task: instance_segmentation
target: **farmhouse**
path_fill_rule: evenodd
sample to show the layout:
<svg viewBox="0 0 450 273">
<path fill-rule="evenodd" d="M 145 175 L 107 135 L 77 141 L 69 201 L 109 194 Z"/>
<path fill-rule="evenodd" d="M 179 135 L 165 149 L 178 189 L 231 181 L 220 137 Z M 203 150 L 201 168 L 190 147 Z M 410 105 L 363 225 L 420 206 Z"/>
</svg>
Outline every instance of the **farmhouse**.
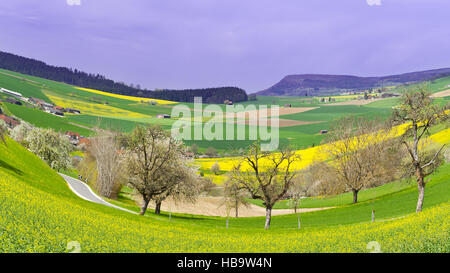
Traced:
<svg viewBox="0 0 450 273">
<path fill-rule="evenodd" d="M 162 119 L 167 118 L 171 118 L 171 116 L 167 114 L 159 114 L 155 116 L 157 117 L 155 118 L 161 118 Z"/>
<path fill-rule="evenodd" d="M 290 104 L 285 104 L 284 106 L 285 108 L 289 108 L 293 106 Z"/>
<path fill-rule="evenodd" d="M 327 134 L 328 132 L 328 130 L 320 130 L 320 132 L 319 133 L 323 135 L 323 134 Z"/>
<path fill-rule="evenodd" d="M 2 119 L 11 129 L 20 124 L 21 123 L 17 120 L 11 117 L 7 116 L 3 114 L 0 114 L 0 119 Z"/>
<path fill-rule="evenodd" d="M 22 98 L 22 94 L 17 92 L 12 91 L 7 89 L 2 88 L 1 87 L 0 92 L 5 93 L 5 94 L 14 96 L 18 98 Z"/>
<path fill-rule="evenodd" d="M 65 109 L 67 113 L 78 114 L 82 113 L 81 112 L 80 110 L 69 108 L 67 108 Z"/>
<path fill-rule="evenodd" d="M 64 108 L 60 106 L 54 106 L 54 108 L 53 109 L 58 111 L 65 112 L 66 112 L 65 108 Z"/>
<path fill-rule="evenodd" d="M 224 101 L 224 104 L 227 105 L 233 105 L 233 102 L 232 101 L 227 99 L 227 100 Z"/>
<path fill-rule="evenodd" d="M 59 116 L 64 116 L 64 113 L 62 111 L 56 110 L 52 108 L 50 109 L 45 110 L 49 113 Z"/>
<path fill-rule="evenodd" d="M 31 97 L 28 99 L 28 103 L 29 102 L 36 105 L 40 106 L 44 108 L 53 108 L 53 105 L 43 100 L 38 98 Z"/>
</svg>

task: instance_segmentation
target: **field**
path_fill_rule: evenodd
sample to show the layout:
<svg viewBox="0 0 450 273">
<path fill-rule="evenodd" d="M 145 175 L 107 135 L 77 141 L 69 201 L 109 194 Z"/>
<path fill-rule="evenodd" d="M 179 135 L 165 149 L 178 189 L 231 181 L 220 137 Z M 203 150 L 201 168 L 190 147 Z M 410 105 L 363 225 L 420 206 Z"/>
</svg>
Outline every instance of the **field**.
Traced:
<svg viewBox="0 0 450 273">
<path fill-rule="evenodd" d="M 169 223 L 166 213 L 157 217 L 149 212 L 147 217 L 142 217 L 88 202 L 78 198 L 71 192 L 62 179 L 39 159 L 13 141 L 7 138 L 7 145 L 0 144 L 0 186 L 2 190 L 0 197 L 0 252 L 68 252 L 67 244 L 74 241 L 78 242 L 82 252 L 368 252 L 367 244 L 372 241 L 380 242 L 382 252 L 449 252 L 450 209 L 449 198 L 449 165 L 445 165 L 434 176 L 426 192 L 424 212 L 417 215 L 413 213 L 415 200 L 417 193 L 413 186 L 389 193 L 383 192 L 357 205 L 344 205 L 336 209 L 302 214 L 303 229 L 296 230 L 296 215 L 273 216 L 273 229 L 266 231 L 262 230 L 263 217 L 255 217 L 231 220 L 229 229 L 225 228 L 225 218 L 184 215 L 174 215 Z M 370 212 L 373 206 L 376 210 L 378 222 L 370 223 Z M 389 220 L 395 217 L 403 217 L 399 219 Z"/>
<path fill-rule="evenodd" d="M 172 108 L 181 103 L 116 95 L 97 90 L 80 88 L 66 84 L 4 70 L 0 70 L 0 86 L 9 89 L 22 93 L 26 97 L 37 97 L 64 107 L 69 107 L 81 110 L 81 115 L 68 115 L 55 124 L 55 118 L 37 114 L 40 118 L 31 118 L 29 109 L 17 107 L 7 104 L 3 106 L 18 117 L 39 126 L 52 128 L 61 131 L 62 127 L 88 136 L 93 127 L 98 127 L 108 130 L 118 130 L 124 132 L 129 132 L 138 124 L 158 124 L 169 130 L 177 118 L 165 119 L 154 118 L 159 114 L 171 114 Z M 354 94 L 349 96 L 333 96 L 337 103 L 319 103 L 320 98 L 312 97 L 257 97 L 256 101 L 240 103 L 245 106 L 250 105 L 279 105 L 281 110 L 281 125 L 279 129 L 280 143 L 293 145 L 296 149 L 303 149 L 320 144 L 325 136 L 319 134 L 319 130 L 329 130 L 332 122 L 339 117 L 352 115 L 388 117 L 395 102 L 391 99 L 375 101 L 365 105 L 339 105 L 339 103 L 354 99 Z M 199 151 L 203 152 L 210 147 L 214 147 L 220 154 L 225 155 L 231 151 L 236 151 L 246 147 L 254 141 L 249 139 L 232 141 L 220 140 L 211 141 L 204 139 L 193 141 L 185 141 L 188 146 L 195 144 L 199 146 Z M 434 89 L 441 91 L 448 80 L 441 80 L 433 84 Z M 193 103 L 182 103 L 190 108 L 194 108 Z M 246 132 L 254 128 L 250 125 L 245 125 Z M 291 104 L 293 108 L 284 108 L 284 104 Z M 209 118 L 204 118 L 201 127 L 207 122 Z M 307 109 L 308 111 L 296 111 L 297 108 Z M 152 105 L 151 101 L 157 101 L 157 105 Z M 192 124 L 191 129 L 195 128 L 198 124 Z M 221 109 L 225 110 L 225 105 L 220 105 Z M 203 108 L 208 106 L 203 104 Z"/>
</svg>

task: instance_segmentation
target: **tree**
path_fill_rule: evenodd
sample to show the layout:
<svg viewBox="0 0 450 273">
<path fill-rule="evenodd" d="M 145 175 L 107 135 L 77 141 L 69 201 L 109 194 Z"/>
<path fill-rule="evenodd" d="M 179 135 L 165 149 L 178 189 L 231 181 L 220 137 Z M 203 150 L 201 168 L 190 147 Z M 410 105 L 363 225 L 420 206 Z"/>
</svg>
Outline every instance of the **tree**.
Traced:
<svg viewBox="0 0 450 273">
<path fill-rule="evenodd" d="M 235 211 L 235 217 L 238 218 L 238 215 L 239 207 L 244 206 L 249 206 L 249 202 L 247 200 L 247 196 L 242 188 L 239 187 L 239 185 L 234 183 L 230 181 L 226 181 L 224 185 L 224 191 L 223 202 L 222 202 L 226 207 L 228 209 L 234 209 Z"/>
<path fill-rule="evenodd" d="M 190 148 L 190 149 L 193 154 L 197 154 L 198 152 L 198 145 L 194 144 L 192 144 Z"/>
<path fill-rule="evenodd" d="M 88 147 L 89 152 L 95 159 L 97 176 L 96 183 L 96 187 L 100 195 L 110 198 L 111 199 L 118 189 L 118 182 L 121 172 L 121 157 L 118 150 L 118 145 L 115 137 L 110 135 L 103 136 L 97 136 L 92 138 Z"/>
<path fill-rule="evenodd" d="M 25 140 L 28 134 L 33 128 L 31 125 L 23 121 L 20 124 L 13 128 L 10 135 L 12 139 L 13 139 L 17 142 L 22 144 L 22 145 L 26 146 Z"/>
<path fill-rule="evenodd" d="M 215 162 L 211 167 L 211 172 L 213 172 L 216 176 L 220 171 L 220 166 L 218 162 Z"/>
<path fill-rule="evenodd" d="M 43 160 L 52 168 L 58 171 L 64 169 L 68 169 L 71 165 L 71 158 L 70 153 L 73 148 L 68 138 L 50 129 L 35 128 L 29 132 L 25 140 L 28 149 L 32 152 L 38 156 Z"/>
<path fill-rule="evenodd" d="M 297 177 L 293 181 L 292 185 L 288 191 L 289 203 L 289 207 L 293 208 L 294 209 L 294 213 L 297 213 L 297 209 L 300 207 L 300 203 L 301 199 L 310 195 L 310 190 L 313 184 L 314 180 L 309 179 L 311 175 L 309 172 L 309 167 L 308 169 L 301 171 Z"/>
<path fill-rule="evenodd" d="M 401 160 L 392 158 L 400 155 L 396 148 L 400 145 L 395 144 L 395 140 L 389 132 L 380 128 L 378 121 L 365 119 L 361 117 L 357 118 L 353 117 L 346 117 L 337 121 L 328 140 L 332 141 L 326 146 L 331 160 L 329 166 L 334 175 L 337 184 L 331 188 L 329 193 L 337 194 L 348 191 L 353 191 L 353 203 L 357 203 L 358 199 L 358 193 L 363 189 L 377 186 L 390 181 L 397 168 Z"/>
<path fill-rule="evenodd" d="M 207 155 L 211 157 L 213 157 L 217 155 L 217 150 L 213 147 L 208 147 L 205 153 Z"/>
<path fill-rule="evenodd" d="M 182 201 L 194 203 L 201 191 L 201 185 L 199 177 L 196 173 L 197 169 L 193 167 L 193 163 L 189 158 L 182 154 L 178 154 L 178 158 L 176 160 L 172 159 L 172 165 L 168 169 L 167 177 L 165 182 L 166 186 L 166 191 L 154 197 L 155 203 L 155 214 L 160 214 L 162 202 L 168 198 L 175 202 Z"/>
<path fill-rule="evenodd" d="M 4 121 L 5 120 L 0 119 L 0 138 L 5 145 L 6 143 L 5 136 L 7 133 L 8 132 L 7 125 Z"/>
<path fill-rule="evenodd" d="M 238 164 L 233 167 L 229 174 L 230 181 L 236 184 L 240 188 L 244 189 L 249 193 L 251 198 L 262 200 L 266 210 L 266 214 L 265 229 L 269 229 L 271 220 L 271 215 L 272 209 L 276 202 L 285 197 L 292 184 L 297 173 L 294 169 L 294 164 L 300 160 L 300 157 L 288 147 L 281 148 L 279 152 L 272 154 L 267 152 L 263 152 L 259 143 L 253 143 L 250 147 L 246 155 L 245 154 Z"/>
<path fill-rule="evenodd" d="M 414 171 L 416 178 L 418 190 L 418 200 L 416 208 L 416 212 L 422 211 L 425 191 L 425 187 L 429 180 L 425 180 L 426 177 L 433 173 L 435 169 L 439 166 L 439 155 L 445 145 L 443 145 L 431 154 L 426 152 L 424 148 L 424 137 L 429 131 L 431 127 L 448 119 L 448 112 L 449 106 L 440 107 L 433 103 L 433 99 L 430 96 L 427 85 L 420 85 L 416 87 L 412 87 L 404 93 L 400 100 L 400 106 L 394 109 L 393 118 L 394 123 L 403 124 L 408 124 L 405 133 L 402 137 L 402 142 L 405 146 L 410 157 L 410 169 Z"/>
<path fill-rule="evenodd" d="M 141 208 L 140 214 L 144 215 L 147 209 L 149 203 L 153 198 L 166 192 L 172 185 L 171 172 L 177 164 L 185 164 L 177 160 L 183 151 L 182 144 L 173 138 L 159 127 L 154 126 L 150 127 L 146 127 L 137 126 L 126 141 L 127 146 L 124 161 L 125 169 L 128 173 L 128 184 L 140 194 L 143 200 L 143 204 Z"/>
</svg>

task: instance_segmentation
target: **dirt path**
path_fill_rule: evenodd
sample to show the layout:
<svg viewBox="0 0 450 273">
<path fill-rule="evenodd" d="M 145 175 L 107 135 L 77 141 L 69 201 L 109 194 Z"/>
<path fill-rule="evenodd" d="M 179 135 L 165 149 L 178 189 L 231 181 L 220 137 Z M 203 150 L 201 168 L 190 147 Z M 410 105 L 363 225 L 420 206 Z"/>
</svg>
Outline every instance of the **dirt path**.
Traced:
<svg viewBox="0 0 450 273">
<path fill-rule="evenodd" d="M 187 203 L 176 203 L 169 201 L 162 202 L 161 211 L 171 211 L 175 213 L 182 213 L 198 215 L 217 216 L 226 217 L 227 215 L 225 206 L 221 206 L 221 202 L 222 202 L 220 197 L 200 197 L 195 204 Z M 261 207 L 252 204 L 247 207 L 240 207 L 238 212 L 240 217 L 248 217 L 265 216 L 265 208 Z M 272 215 L 278 215 L 293 214 L 295 210 L 291 209 L 272 209 Z M 302 209 L 296 210 L 301 213 L 327 209 L 331 209 L 329 208 L 308 208 Z M 235 213 L 233 209 L 229 215 L 234 217 Z M 149 204 L 149 208 L 154 208 L 154 203 Z"/>
<path fill-rule="evenodd" d="M 351 105 L 366 105 L 377 101 L 384 100 L 380 98 L 378 99 L 358 100 L 352 100 L 340 102 L 334 103 L 320 105 L 323 106 L 334 106 Z"/>
<path fill-rule="evenodd" d="M 431 97 L 436 98 L 445 97 L 450 96 L 450 89 L 443 91 L 432 94 Z"/>
</svg>

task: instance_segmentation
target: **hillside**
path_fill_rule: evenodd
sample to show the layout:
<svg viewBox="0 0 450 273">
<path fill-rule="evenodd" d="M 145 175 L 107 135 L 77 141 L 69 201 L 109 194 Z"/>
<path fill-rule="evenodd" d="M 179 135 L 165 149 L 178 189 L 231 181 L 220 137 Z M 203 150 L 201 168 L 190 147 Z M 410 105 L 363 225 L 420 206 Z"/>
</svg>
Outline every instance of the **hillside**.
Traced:
<svg viewBox="0 0 450 273">
<path fill-rule="evenodd" d="M 426 199 L 429 205 L 425 211 L 418 215 L 412 214 L 400 219 L 369 223 L 369 216 L 363 223 L 325 227 L 330 220 L 337 224 L 348 221 L 355 213 L 353 209 L 359 208 L 364 212 L 370 213 L 370 203 L 342 207 L 334 217 L 330 217 L 334 209 L 326 212 L 305 213 L 303 217 L 308 228 L 300 230 L 295 229 L 296 215 L 273 217 L 274 230 L 265 231 L 260 228 L 263 218 L 232 219 L 230 229 L 225 229 L 225 219 L 218 217 L 200 217 L 188 215 L 173 215 L 171 223 L 167 219 L 167 215 L 142 217 L 86 201 L 76 197 L 65 184 L 63 180 L 38 158 L 16 143 L 8 139 L 7 146 L 0 144 L 0 184 L 2 191 L 0 198 L 0 252 L 67 252 L 71 250 L 67 248 L 69 242 L 78 242 L 82 252 L 265 252 L 368 252 L 366 247 L 368 242 L 376 240 L 381 244 L 383 252 L 448 252 L 448 198 L 443 194 L 435 194 L 447 188 L 448 173 L 445 169 L 436 175 L 436 179 L 432 182 L 437 188 L 430 187 Z M 394 204 L 403 204 L 405 200 L 414 197 L 416 192 L 401 192 L 387 197 Z M 387 217 L 391 217 L 389 207 L 385 211 Z M 315 228 L 314 225 L 319 223 L 323 226 Z"/>
<path fill-rule="evenodd" d="M 314 74 L 292 75 L 287 76 L 278 83 L 267 89 L 256 93 L 257 95 L 266 96 L 323 96 L 347 92 L 381 88 L 389 86 L 394 86 L 402 84 L 413 83 L 431 80 L 443 77 L 450 75 L 450 67 L 441 69 L 431 70 L 379 77 L 361 77 L 349 75 L 328 75 Z"/>
<path fill-rule="evenodd" d="M 117 82 L 97 73 L 88 73 L 71 68 L 49 65 L 41 61 L 12 54 L 0 51 L 0 68 L 28 75 L 86 88 L 97 89 L 116 94 L 139 97 L 166 100 L 170 100 L 180 102 L 193 102 L 195 96 L 199 96 L 203 97 L 203 102 L 212 103 L 218 103 L 222 104 L 225 100 L 230 100 L 236 102 L 247 101 L 247 93 L 242 89 L 235 87 L 202 88 L 196 89 L 174 90 L 165 89 L 158 91 L 153 91 L 141 89 L 139 85 L 128 85 L 122 82 Z"/>
</svg>

